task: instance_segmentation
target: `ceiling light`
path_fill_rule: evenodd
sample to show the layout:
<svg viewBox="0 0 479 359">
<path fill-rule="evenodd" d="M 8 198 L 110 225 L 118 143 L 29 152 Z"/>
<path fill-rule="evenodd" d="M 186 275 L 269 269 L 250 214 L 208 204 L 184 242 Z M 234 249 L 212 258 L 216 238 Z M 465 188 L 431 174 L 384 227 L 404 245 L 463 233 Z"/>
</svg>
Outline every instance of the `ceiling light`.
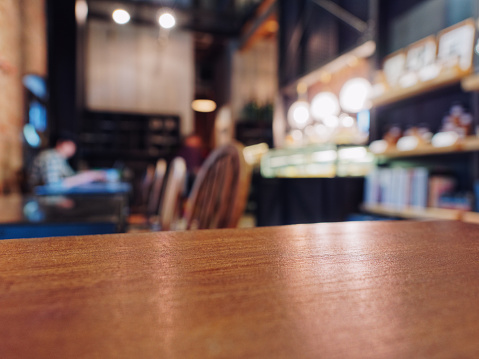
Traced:
<svg viewBox="0 0 479 359">
<path fill-rule="evenodd" d="M 118 9 L 113 12 L 112 17 L 115 22 L 122 25 L 128 23 L 130 20 L 130 14 L 126 11 L 122 9 Z"/>
<path fill-rule="evenodd" d="M 174 27 L 176 24 L 176 20 L 173 14 L 169 12 L 163 12 L 159 17 L 158 22 L 161 27 L 166 29 L 170 29 Z"/>
<path fill-rule="evenodd" d="M 78 22 L 78 23 L 83 24 L 85 23 L 88 15 L 88 6 L 86 0 L 77 0 L 75 6 L 75 15 Z"/>
<path fill-rule="evenodd" d="M 192 109 L 197 112 L 201 112 L 206 113 L 215 111 L 217 106 L 215 102 L 211 100 L 203 99 L 199 99 L 192 102 Z"/>
</svg>

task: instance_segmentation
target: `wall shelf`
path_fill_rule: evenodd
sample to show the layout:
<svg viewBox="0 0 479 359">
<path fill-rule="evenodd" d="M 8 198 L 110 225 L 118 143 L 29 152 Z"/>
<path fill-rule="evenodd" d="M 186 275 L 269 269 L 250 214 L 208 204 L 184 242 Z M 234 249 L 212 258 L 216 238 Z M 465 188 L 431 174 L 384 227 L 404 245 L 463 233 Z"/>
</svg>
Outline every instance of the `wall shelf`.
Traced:
<svg viewBox="0 0 479 359">
<path fill-rule="evenodd" d="M 463 216 L 464 211 L 448 209 L 438 208 L 408 208 L 400 209 L 383 205 L 368 205 L 364 204 L 362 207 L 363 211 L 374 214 L 390 217 L 397 217 L 407 219 L 427 219 L 450 220 L 461 220 Z M 479 212 L 477 215 L 479 216 Z"/>
<path fill-rule="evenodd" d="M 466 77 L 461 80 L 461 85 L 463 90 L 466 91 L 479 91 L 479 74 L 473 74 L 471 75 Z"/>
<path fill-rule="evenodd" d="M 154 163 L 159 157 L 170 158 L 175 154 L 180 144 L 180 120 L 178 116 L 174 115 L 129 113 L 86 111 L 83 117 L 83 130 L 80 139 L 80 157 L 85 157 L 93 167 L 103 163 L 127 160 L 136 161 L 135 166 L 142 162 L 141 167 L 145 167 L 149 163 Z"/>
<path fill-rule="evenodd" d="M 462 221 L 468 223 L 472 223 L 479 224 L 479 213 L 477 212 L 465 212 L 462 217 Z"/>
<path fill-rule="evenodd" d="M 463 76 L 456 72 L 452 71 L 451 72 L 445 73 L 433 79 L 426 82 L 418 82 L 417 84 L 407 88 L 397 88 L 386 91 L 385 93 L 377 97 L 371 99 L 373 108 L 386 105 L 401 101 L 412 97 L 434 91 L 444 87 L 452 85 L 460 82 Z"/>
<path fill-rule="evenodd" d="M 415 150 L 405 151 L 401 151 L 395 148 L 391 149 L 379 154 L 374 154 L 378 158 L 393 158 L 426 156 L 433 155 L 446 154 L 479 151 L 479 136 L 470 136 L 451 146 L 443 147 L 435 147 L 429 144 L 423 145 Z"/>
</svg>

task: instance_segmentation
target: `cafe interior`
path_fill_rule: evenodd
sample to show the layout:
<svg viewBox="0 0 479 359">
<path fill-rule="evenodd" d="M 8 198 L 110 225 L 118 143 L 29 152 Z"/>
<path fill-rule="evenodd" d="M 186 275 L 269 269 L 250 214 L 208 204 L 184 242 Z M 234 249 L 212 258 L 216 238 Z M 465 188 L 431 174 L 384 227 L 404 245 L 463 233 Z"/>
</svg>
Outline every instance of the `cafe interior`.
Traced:
<svg viewBox="0 0 479 359">
<path fill-rule="evenodd" d="M 369 357 L 478 357 L 479 311 L 475 305 L 479 292 L 479 130 L 479 0 L 0 0 L 0 213 L 0 286 L 0 358 L 46 357 Z"/>
</svg>

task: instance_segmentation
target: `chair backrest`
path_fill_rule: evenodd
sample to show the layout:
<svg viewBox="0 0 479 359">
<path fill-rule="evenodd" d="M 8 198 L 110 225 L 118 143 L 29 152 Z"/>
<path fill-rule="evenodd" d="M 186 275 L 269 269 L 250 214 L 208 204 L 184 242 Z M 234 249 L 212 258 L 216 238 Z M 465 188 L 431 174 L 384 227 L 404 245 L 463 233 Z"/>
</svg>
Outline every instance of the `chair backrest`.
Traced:
<svg viewBox="0 0 479 359">
<path fill-rule="evenodd" d="M 146 214 L 146 212 L 149 200 L 150 193 L 152 189 L 152 185 L 154 180 L 155 174 L 155 166 L 151 165 L 148 165 L 145 175 L 141 184 L 141 205 L 143 209 L 144 213 L 142 214 Z"/>
<path fill-rule="evenodd" d="M 166 160 L 161 159 L 157 161 L 155 170 L 153 183 L 149 194 L 147 206 L 147 219 L 151 216 L 157 214 L 160 202 L 160 198 L 164 180 L 166 172 L 167 166 Z"/>
<path fill-rule="evenodd" d="M 181 204 L 182 195 L 184 191 L 186 180 L 186 175 L 187 169 L 185 160 L 181 157 L 177 157 L 172 160 L 169 168 L 168 175 L 163 194 L 159 212 L 160 224 L 160 229 L 164 231 L 171 230 L 180 216 Z"/>
<path fill-rule="evenodd" d="M 224 145 L 214 150 L 206 160 L 199 172 L 193 186 L 191 194 L 186 206 L 186 220 L 188 229 L 227 228 L 235 228 L 244 210 L 249 192 L 251 177 L 251 170 L 244 160 L 243 151 L 243 146 L 237 143 Z"/>
</svg>

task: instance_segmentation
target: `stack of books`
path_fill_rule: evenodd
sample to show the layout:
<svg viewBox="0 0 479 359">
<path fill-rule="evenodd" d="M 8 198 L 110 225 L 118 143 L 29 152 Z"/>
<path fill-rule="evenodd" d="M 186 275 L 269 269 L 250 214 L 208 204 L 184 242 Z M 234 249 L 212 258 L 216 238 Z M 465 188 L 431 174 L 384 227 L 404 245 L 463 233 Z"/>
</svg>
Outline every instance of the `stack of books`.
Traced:
<svg viewBox="0 0 479 359">
<path fill-rule="evenodd" d="M 397 209 L 402 209 L 410 207 L 419 208 L 426 208 L 428 204 L 428 187 L 429 173 L 426 168 L 419 167 L 415 168 L 380 168 L 370 173 L 365 182 L 365 196 L 364 201 L 366 205 L 372 206 L 381 205 Z"/>
</svg>

